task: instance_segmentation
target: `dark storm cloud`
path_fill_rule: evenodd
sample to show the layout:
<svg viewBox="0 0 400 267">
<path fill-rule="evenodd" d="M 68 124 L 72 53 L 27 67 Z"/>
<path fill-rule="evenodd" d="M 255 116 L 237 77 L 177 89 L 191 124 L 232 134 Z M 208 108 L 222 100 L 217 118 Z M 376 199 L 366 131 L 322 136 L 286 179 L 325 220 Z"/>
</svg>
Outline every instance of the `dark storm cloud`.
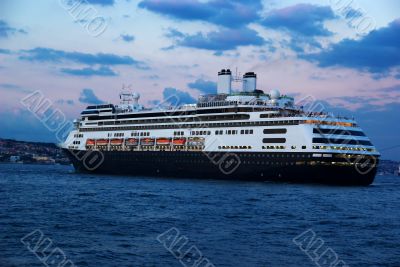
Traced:
<svg viewBox="0 0 400 267">
<path fill-rule="evenodd" d="M 393 67 L 397 67 L 400 66 L 400 18 L 391 23 L 386 27 L 372 31 L 364 37 L 358 40 L 354 40 L 346 39 L 336 44 L 333 44 L 328 50 L 322 51 L 319 53 L 303 56 L 304 59 L 311 61 L 317 62 L 320 67 L 326 67 L 337 66 L 351 68 L 359 70 L 364 70 L 377 73 L 387 71 Z"/>
</svg>

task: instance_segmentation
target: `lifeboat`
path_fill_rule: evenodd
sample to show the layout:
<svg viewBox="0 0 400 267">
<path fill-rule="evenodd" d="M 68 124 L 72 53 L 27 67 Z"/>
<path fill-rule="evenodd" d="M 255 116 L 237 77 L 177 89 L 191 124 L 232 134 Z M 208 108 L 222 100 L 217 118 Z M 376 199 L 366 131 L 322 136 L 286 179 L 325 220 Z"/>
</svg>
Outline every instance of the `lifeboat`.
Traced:
<svg viewBox="0 0 400 267">
<path fill-rule="evenodd" d="M 128 146 L 137 146 L 139 142 L 139 140 L 135 138 L 130 138 L 125 140 L 125 144 Z"/>
<path fill-rule="evenodd" d="M 151 146 L 155 144 L 155 139 L 151 138 L 144 138 L 140 140 L 140 144 L 146 146 Z"/>
<path fill-rule="evenodd" d="M 173 140 L 173 145 L 178 146 L 182 146 L 186 144 L 186 138 L 177 138 Z"/>
<path fill-rule="evenodd" d="M 107 146 L 109 142 L 109 140 L 107 139 L 98 139 L 97 141 L 96 139 L 96 144 L 99 146 Z"/>
<path fill-rule="evenodd" d="M 169 138 L 157 138 L 156 143 L 158 145 L 169 145 L 171 143 L 171 139 Z"/>
<path fill-rule="evenodd" d="M 192 137 L 194 138 L 189 138 L 188 141 L 188 146 L 204 146 L 205 140 L 204 138 L 198 137 Z"/>
<path fill-rule="evenodd" d="M 123 143 L 123 139 L 112 139 L 111 141 L 111 145 L 118 146 L 122 145 Z"/>
<path fill-rule="evenodd" d="M 86 142 L 86 146 L 94 146 L 95 144 L 95 140 L 93 139 L 87 139 Z"/>
</svg>

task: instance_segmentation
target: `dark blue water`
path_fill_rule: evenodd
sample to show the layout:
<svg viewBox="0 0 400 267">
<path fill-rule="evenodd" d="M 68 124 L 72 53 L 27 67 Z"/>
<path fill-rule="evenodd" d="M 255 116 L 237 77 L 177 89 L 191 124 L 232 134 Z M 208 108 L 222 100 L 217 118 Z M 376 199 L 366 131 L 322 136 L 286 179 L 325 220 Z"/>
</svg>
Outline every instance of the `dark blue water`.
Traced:
<svg viewBox="0 0 400 267">
<path fill-rule="evenodd" d="M 196 246 L 206 258 L 216 266 L 316 266 L 312 260 L 291 240 L 309 228 L 325 242 L 324 246 L 333 250 L 341 260 L 351 266 L 400 266 L 400 177 L 379 176 L 373 186 L 367 187 L 341 187 L 266 183 L 179 179 L 166 179 L 134 177 L 100 176 L 77 174 L 69 166 L 0 165 L 0 266 L 45 266 L 20 240 L 25 235 L 38 229 L 52 241 L 52 247 L 59 247 L 76 266 L 184 266 L 157 239 L 158 235 L 173 227 L 179 230 L 181 236 L 188 238 L 188 244 Z"/>
</svg>

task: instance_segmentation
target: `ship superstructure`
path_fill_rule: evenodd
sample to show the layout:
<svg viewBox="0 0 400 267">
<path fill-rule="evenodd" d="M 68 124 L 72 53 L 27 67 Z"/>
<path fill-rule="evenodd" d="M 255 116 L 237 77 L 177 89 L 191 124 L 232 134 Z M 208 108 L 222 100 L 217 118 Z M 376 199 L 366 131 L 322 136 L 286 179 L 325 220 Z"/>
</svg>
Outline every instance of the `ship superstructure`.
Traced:
<svg viewBox="0 0 400 267">
<path fill-rule="evenodd" d="M 306 181 L 341 184 L 371 184 L 375 176 L 379 154 L 367 136 L 352 118 L 338 117 L 321 111 L 315 112 L 295 104 L 294 98 L 281 94 L 277 89 L 266 93 L 257 88 L 257 75 L 250 71 L 241 77 L 242 91 L 232 92 L 232 71 L 223 69 L 218 74 L 218 94 L 200 96 L 197 103 L 170 107 L 147 109 L 139 104 L 140 94 L 124 91 L 121 95 L 121 105 L 112 104 L 89 106 L 81 113 L 81 117 L 75 121 L 75 127 L 63 145 L 77 170 L 104 173 L 119 173 L 135 175 L 150 175 L 255 180 Z M 168 99 L 169 104 L 175 100 Z"/>
</svg>

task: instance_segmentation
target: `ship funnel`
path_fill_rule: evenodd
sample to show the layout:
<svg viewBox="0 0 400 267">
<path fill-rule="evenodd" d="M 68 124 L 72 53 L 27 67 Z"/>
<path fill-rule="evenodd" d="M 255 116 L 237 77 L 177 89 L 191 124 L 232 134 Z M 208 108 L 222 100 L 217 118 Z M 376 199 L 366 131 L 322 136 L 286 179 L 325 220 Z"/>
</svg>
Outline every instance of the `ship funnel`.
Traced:
<svg viewBox="0 0 400 267">
<path fill-rule="evenodd" d="M 243 75 L 243 91 L 248 92 L 252 92 L 256 90 L 256 86 L 257 76 L 254 72 L 248 72 Z"/>
<path fill-rule="evenodd" d="M 230 69 L 224 70 L 226 69 L 222 69 L 219 73 L 218 71 L 218 83 L 217 90 L 218 94 L 230 94 L 231 92 L 232 74 Z"/>
</svg>

